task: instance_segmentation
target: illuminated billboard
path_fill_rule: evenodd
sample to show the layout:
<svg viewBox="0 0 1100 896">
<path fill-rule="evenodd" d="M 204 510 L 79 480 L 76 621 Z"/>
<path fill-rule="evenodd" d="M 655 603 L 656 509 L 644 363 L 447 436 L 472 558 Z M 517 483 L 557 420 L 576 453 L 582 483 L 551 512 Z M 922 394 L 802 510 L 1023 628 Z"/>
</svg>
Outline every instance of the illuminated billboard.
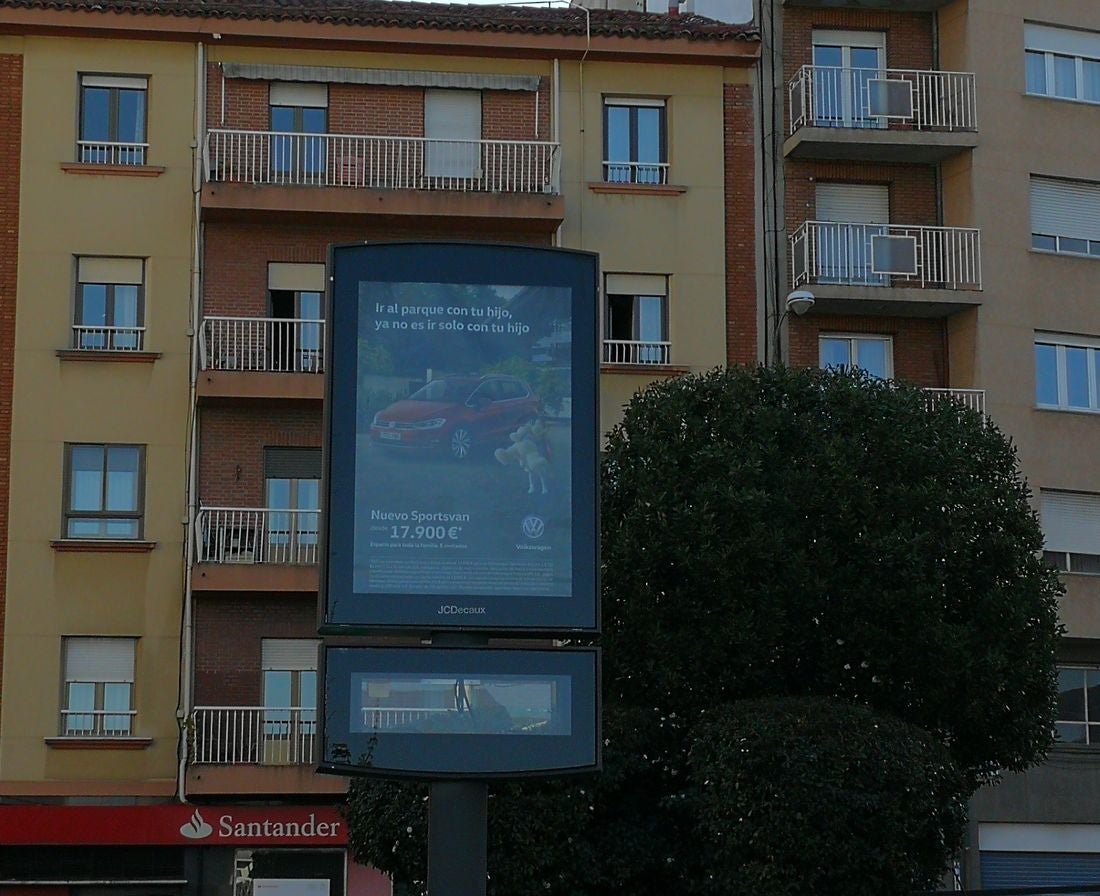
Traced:
<svg viewBox="0 0 1100 896">
<path fill-rule="evenodd" d="M 327 482 L 323 630 L 333 632 L 380 627 L 544 631 L 594 631 L 597 627 L 597 260 L 593 254 L 535 247 L 463 243 L 395 243 L 340 246 L 331 249 L 328 329 Z"/>
</svg>

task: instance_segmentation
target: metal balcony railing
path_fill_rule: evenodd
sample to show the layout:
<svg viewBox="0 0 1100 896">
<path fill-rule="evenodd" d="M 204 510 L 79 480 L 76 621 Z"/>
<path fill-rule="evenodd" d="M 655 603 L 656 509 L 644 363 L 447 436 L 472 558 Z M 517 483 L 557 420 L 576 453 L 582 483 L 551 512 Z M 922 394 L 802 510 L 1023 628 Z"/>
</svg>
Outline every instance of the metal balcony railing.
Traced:
<svg viewBox="0 0 1100 896">
<path fill-rule="evenodd" d="M 216 507 L 202 507 L 196 515 L 197 562 L 224 564 L 272 564 L 311 565 L 318 563 L 319 510 L 272 509 L 268 508 L 256 509 Z"/>
<path fill-rule="evenodd" d="M 207 182 L 446 191 L 556 194 L 560 192 L 560 145 L 548 141 L 448 140 L 413 137 L 317 134 L 216 129 L 208 131 L 204 145 L 204 173 Z"/>
<path fill-rule="evenodd" d="M 948 403 L 976 412 L 984 417 L 985 413 L 985 390 L 973 389 L 925 388 L 928 407 L 931 410 Z"/>
<path fill-rule="evenodd" d="M 802 127 L 878 128 L 897 127 L 920 131 L 977 131 L 977 122 L 974 74 L 961 72 L 849 68 L 803 65 L 788 85 L 791 134 Z"/>
<path fill-rule="evenodd" d="M 195 708 L 191 714 L 191 762 L 197 764 L 240 765 L 290 765 L 314 763 L 317 719 L 316 708 L 305 708 L 208 706 Z"/>
<path fill-rule="evenodd" d="M 132 734 L 133 719 L 136 714 L 135 710 L 82 710 L 61 710 L 61 732 L 63 736 L 72 737 L 128 737 Z"/>
<path fill-rule="evenodd" d="M 323 373 L 324 320 L 209 316 L 203 319 L 199 344 L 201 369 L 253 372 Z"/>
<path fill-rule="evenodd" d="M 792 282 L 795 287 L 808 283 L 874 286 L 904 286 L 958 290 L 980 290 L 982 286 L 979 229 L 809 221 L 801 225 L 790 238 Z"/>
<path fill-rule="evenodd" d="M 78 154 L 80 163 L 110 165 L 145 165 L 148 143 L 85 141 L 78 141 Z"/>
<path fill-rule="evenodd" d="M 100 351 L 142 351 L 144 346 L 145 327 L 90 326 L 82 325 L 72 325 L 73 335 L 72 347 L 79 350 Z"/>
<path fill-rule="evenodd" d="M 666 341 L 605 340 L 603 342 L 603 362 L 609 364 L 638 365 L 644 364 L 665 365 L 670 364 L 670 355 L 671 343 Z"/>
<path fill-rule="evenodd" d="M 645 162 L 611 161 L 603 160 L 604 182 L 611 183 L 652 185 L 664 185 L 668 183 L 669 169 L 669 162 Z"/>
</svg>

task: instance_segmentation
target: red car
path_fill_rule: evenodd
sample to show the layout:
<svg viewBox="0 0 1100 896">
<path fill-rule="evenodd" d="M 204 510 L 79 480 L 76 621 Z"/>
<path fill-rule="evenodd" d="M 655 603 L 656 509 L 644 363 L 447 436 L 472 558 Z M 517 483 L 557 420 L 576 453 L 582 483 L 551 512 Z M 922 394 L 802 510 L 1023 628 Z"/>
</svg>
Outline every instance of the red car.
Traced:
<svg viewBox="0 0 1100 896">
<path fill-rule="evenodd" d="M 524 423 L 536 419 L 540 412 L 539 400 L 525 383 L 516 377 L 507 375 L 451 376 L 429 382 L 407 398 L 397 401 L 375 414 L 370 427 L 371 440 L 379 444 L 398 447 L 444 447 L 455 459 L 466 459 L 477 445 L 501 446 L 508 443 L 508 435 Z"/>
</svg>

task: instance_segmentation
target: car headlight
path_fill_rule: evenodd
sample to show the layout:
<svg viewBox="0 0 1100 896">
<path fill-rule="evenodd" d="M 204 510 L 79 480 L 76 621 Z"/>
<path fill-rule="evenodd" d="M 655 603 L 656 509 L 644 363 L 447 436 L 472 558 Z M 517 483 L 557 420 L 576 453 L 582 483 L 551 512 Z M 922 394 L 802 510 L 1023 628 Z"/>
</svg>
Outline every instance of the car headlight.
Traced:
<svg viewBox="0 0 1100 896">
<path fill-rule="evenodd" d="M 381 412 L 377 412 L 372 419 L 371 426 L 379 426 L 380 424 L 379 419 Z"/>
<path fill-rule="evenodd" d="M 428 420 L 422 421 L 412 424 L 412 428 L 417 429 L 432 429 L 439 428 L 445 425 L 447 419 L 443 418 L 433 418 Z"/>
</svg>

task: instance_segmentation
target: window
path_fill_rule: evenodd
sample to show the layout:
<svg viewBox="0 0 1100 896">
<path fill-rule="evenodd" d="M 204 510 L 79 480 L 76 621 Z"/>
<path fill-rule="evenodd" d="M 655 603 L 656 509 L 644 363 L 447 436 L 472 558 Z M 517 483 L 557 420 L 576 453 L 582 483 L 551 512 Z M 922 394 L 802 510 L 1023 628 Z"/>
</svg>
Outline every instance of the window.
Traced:
<svg viewBox="0 0 1100 896">
<path fill-rule="evenodd" d="M 141 351 L 144 345 L 143 306 L 144 263 L 143 259 L 82 257 L 77 259 L 77 287 L 74 307 L 73 348 L 85 350 L 118 351 Z"/>
<path fill-rule="evenodd" d="M 1037 333 L 1035 345 L 1036 385 L 1036 402 L 1039 407 L 1086 411 L 1100 411 L 1100 339 L 1091 340 L 1079 337 L 1061 337 Z"/>
<path fill-rule="evenodd" d="M 660 275 L 607 274 L 605 286 L 604 362 L 612 364 L 670 364 L 670 343 L 668 339 L 668 277 Z"/>
<path fill-rule="evenodd" d="M 144 447 L 135 445 L 70 444 L 66 448 L 65 510 L 64 537 L 79 539 L 139 539 L 142 534 L 143 475 Z"/>
<path fill-rule="evenodd" d="M 326 84 L 278 82 L 271 82 L 269 94 L 271 130 L 277 133 L 272 142 L 271 159 L 272 171 L 284 182 L 312 181 L 324 174 L 326 167 L 326 141 L 324 137 L 310 135 L 323 135 L 327 133 L 328 90 Z"/>
<path fill-rule="evenodd" d="M 263 639 L 261 643 L 261 662 L 263 677 L 263 707 L 264 761 L 271 764 L 313 761 L 313 740 L 316 730 L 318 641 L 313 639 Z"/>
<path fill-rule="evenodd" d="M 1084 667 L 1058 667 L 1058 702 L 1056 728 L 1058 742 L 1070 744 L 1100 744 L 1100 669 Z"/>
<path fill-rule="evenodd" d="M 80 130 L 78 144 L 78 158 L 82 163 L 121 165 L 144 165 L 146 161 L 146 114 L 148 79 L 143 77 L 97 75 L 82 75 L 81 82 Z"/>
<path fill-rule="evenodd" d="M 325 288 L 325 264 L 268 263 L 269 308 L 273 320 L 272 335 L 269 345 L 268 369 L 273 371 L 306 372 L 322 372 L 323 321 L 323 296 Z"/>
<path fill-rule="evenodd" d="M 1100 104 L 1100 34 L 1026 23 L 1025 28 L 1025 58 L 1026 92 L 1031 94 Z"/>
<path fill-rule="evenodd" d="M 320 499 L 321 449 L 269 447 L 265 449 L 265 476 L 267 517 L 266 554 L 269 562 L 300 564 L 317 563 Z"/>
<path fill-rule="evenodd" d="M 1030 187 L 1032 248 L 1059 253 L 1100 257 L 1100 183 L 1066 180 L 1031 176 Z"/>
<path fill-rule="evenodd" d="M 872 81 L 882 85 L 885 65 L 885 33 L 879 32 L 818 31 L 813 33 L 813 91 L 814 125 L 824 127 L 851 127 L 868 128 L 885 127 L 888 119 L 882 115 L 872 115 L 872 101 L 877 98 Z"/>
<path fill-rule="evenodd" d="M 628 183 L 657 185 L 668 183 L 666 101 L 661 99 L 623 98 L 604 98 L 604 181 L 611 183 Z"/>
<path fill-rule="evenodd" d="M 121 737 L 131 735 L 133 730 L 133 697 L 135 640 L 131 638 L 71 637 L 63 639 L 64 669 L 61 722 L 61 733 L 65 736 L 94 737 Z"/>
<path fill-rule="evenodd" d="M 885 271 L 891 268 L 881 250 L 876 254 L 876 242 L 886 236 L 886 226 L 890 218 L 889 187 L 884 185 L 837 183 L 818 183 L 814 189 L 817 225 L 815 251 L 819 282 L 867 285 L 887 285 Z"/>
<path fill-rule="evenodd" d="M 1100 574 L 1100 494 L 1044 490 L 1040 491 L 1040 513 L 1045 542 L 1043 558 L 1061 572 L 1089 574 Z"/>
<path fill-rule="evenodd" d="M 819 366 L 823 369 L 861 369 L 877 379 L 888 379 L 892 377 L 892 338 L 888 336 L 863 336 L 830 334 L 819 336 Z"/>
</svg>

